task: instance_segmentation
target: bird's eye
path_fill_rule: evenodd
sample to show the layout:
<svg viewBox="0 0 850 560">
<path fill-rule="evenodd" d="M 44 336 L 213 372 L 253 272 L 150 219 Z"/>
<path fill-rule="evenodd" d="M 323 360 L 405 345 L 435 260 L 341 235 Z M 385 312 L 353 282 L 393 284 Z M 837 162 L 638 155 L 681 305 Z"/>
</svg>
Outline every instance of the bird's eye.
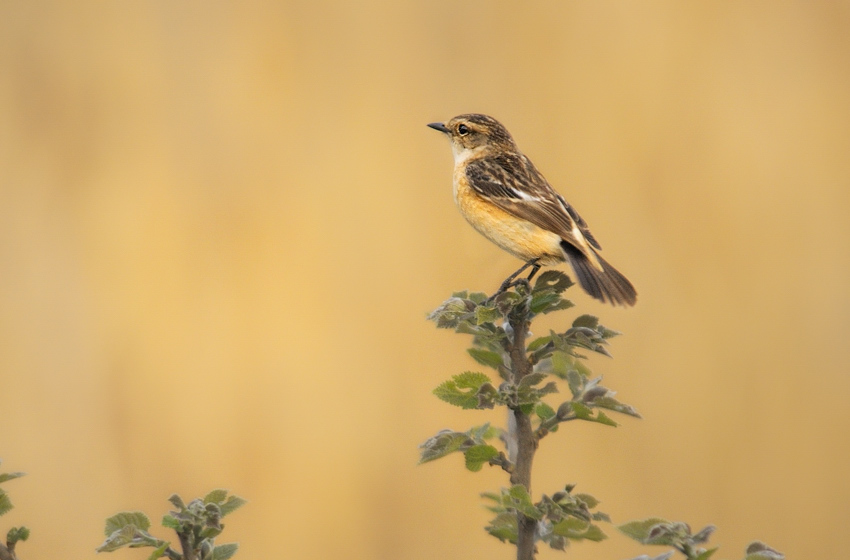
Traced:
<svg viewBox="0 0 850 560">
<path fill-rule="evenodd" d="M 470 129 L 464 124 L 460 124 L 457 129 L 458 134 L 462 136 L 463 136 L 467 135 L 470 131 Z"/>
</svg>

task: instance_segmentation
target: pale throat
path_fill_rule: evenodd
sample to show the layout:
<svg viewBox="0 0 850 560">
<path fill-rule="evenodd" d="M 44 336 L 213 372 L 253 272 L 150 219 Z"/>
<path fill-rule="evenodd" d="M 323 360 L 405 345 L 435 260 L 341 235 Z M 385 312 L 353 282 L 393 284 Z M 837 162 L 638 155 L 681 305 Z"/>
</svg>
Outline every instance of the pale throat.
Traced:
<svg viewBox="0 0 850 560">
<path fill-rule="evenodd" d="M 487 148 L 487 146 L 483 145 L 470 149 L 453 142 L 452 145 L 452 151 L 453 153 L 455 166 L 461 165 L 471 158 L 472 158 L 479 154 Z"/>
</svg>

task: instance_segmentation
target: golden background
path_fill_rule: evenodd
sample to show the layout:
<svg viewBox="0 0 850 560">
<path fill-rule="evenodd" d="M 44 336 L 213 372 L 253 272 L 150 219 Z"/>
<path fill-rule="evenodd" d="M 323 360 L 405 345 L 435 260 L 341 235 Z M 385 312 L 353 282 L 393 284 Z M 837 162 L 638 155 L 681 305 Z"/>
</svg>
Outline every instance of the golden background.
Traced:
<svg viewBox="0 0 850 560">
<path fill-rule="evenodd" d="M 843 2 L 522 2 L 369 2 L 338 2 L 17 2 L 0 6 L 0 451 L 2 471 L 24 470 L 28 477 L 4 485 L 18 507 L 0 520 L 0 531 L 25 523 L 34 533 L 19 549 L 23 558 L 94 558 L 105 517 L 123 509 L 144 509 L 157 525 L 172 491 L 189 498 L 223 486 L 251 502 L 230 518 L 222 541 L 241 541 L 240 558 L 510 558 L 513 551 L 481 530 L 488 517 L 477 495 L 505 484 L 501 471 L 465 472 L 459 456 L 417 467 L 417 445 L 438 430 L 501 420 L 498 413 L 455 410 L 429 393 L 451 374 L 478 367 L 463 353 L 469 338 L 434 329 L 424 316 L 455 289 L 491 290 L 520 263 L 479 236 L 460 218 L 451 198 L 451 156 L 446 140 L 424 124 L 475 110 L 502 119 L 527 153 L 589 223 L 611 262 L 630 277 L 640 292 L 636 309 L 612 309 L 571 290 L 578 307 L 541 323 L 536 331 L 565 327 L 577 313 L 593 313 L 625 335 L 612 343 L 615 360 L 593 359 L 593 367 L 645 420 L 622 419 L 621 428 L 573 424 L 541 443 L 533 489 L 550 494 L 569 481 L 598 498 L 617 523 L 652 516 L 718 526 L 719 558 L 740 558 L 749 540 L 762 539 L 794 559 L 843 557 L 850 511 L 850 342 L 850 4 Z M 574 545 L 566 557 L 622 559 L 663 549 L 641 547 L 611 530 L 605 543 Z M 120 551 L 116 558 L 146 558 L 144 551 Z M 543 559 L 565 556 L 546 548 Z"/>
</svg>

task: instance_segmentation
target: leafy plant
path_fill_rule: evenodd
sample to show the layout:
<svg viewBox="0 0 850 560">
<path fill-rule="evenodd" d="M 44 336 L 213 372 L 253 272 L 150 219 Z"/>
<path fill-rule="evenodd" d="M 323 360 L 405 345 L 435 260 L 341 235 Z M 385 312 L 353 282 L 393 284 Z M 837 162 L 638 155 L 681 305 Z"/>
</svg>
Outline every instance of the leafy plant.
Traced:
<svg viewBox="0 0 850 560">
<path fill-rule="evenodd" d="M 578 420 L 617 427 L 616 414 L 641 418 L 635 408 L 619 400 L 614 392 L 602 384 L 602 376 L 594 376 L 586 362 L 589 351 L 609 357 L 608 341 L 621 333 L 603 326 L 595 316 L 580 314 L 564 332 L 553 331 L 529 341 L 531 323 L 536 316 L 574 307 L 562 294 L 574 284 L 566 275 L 553 269 L 542 273 L 533 285 L 527 280 L 509 278 L 494 296 L 463 291 L 454 294 L 427 317 L 438 326 L 473 336 L 468 353 L 476 362 L 494 371 L 498 379 L 479 371 L 467 371 L 451 377 L 432 391 L 439 399 L 464 409 L 506 408 L 508 420 L 505 428 L 483 424 L 464 431 L 442 430 L 420 445 L 420 463 L 430 462 L 454 453 L 463 453 L 467 470 L 480 471 L 485 464 L 499 467 L 509 475 L 509 486 L 482 495 L 495 516 L 485 528 L 492 536 L 517 546 L 517 560 L 533 560 L 538 542 L 563 551 L 571 541 L 599 541 L 607 538 L 601 524 L 611 522 L 609 515 L 597 510 L 598 500 L 589 494 L 574 492 L 575 485 L 566 485 L 562 490 L 533 499 L 531 491 L 532 462 L 540 441 L 565 423 Z M 634 560 L 666 560 L 677 550 L 691 560 L 708 560 L 717 548 L 702 548 L 715 528 L 710 526 L 693 535 L 688 525 L 655 518 L 619 526 L 620 531 L 644 544 L 671 546 L 674 550 L 652 559 L 645 555 Z M 762 543 L 752 543 L 744 560 L 781 560 L 784 556 Z"/>
<path fill-rule="evenodd" d="M 0 543 L 0 560 L 17 560 L 16 546 L 19 541 L 26 541 L 29 537 L 30 533 L 29 528 L 23 527 L 12 527 L 7 533 L 5 544 Z M 6 514 L 14 507 L 7 493 L 0 487 L 0 516 Z M 24 476 L 25 473 L 19 472 L 13 472 L 9 473 L 0 473 L 0 483 L 4 483 L 11 480 Z"/>
<path fill-rule="evenodd" d="M 175 530 L 180 546 L 180 552 L 171 547 L 171 542 L 154 537 L 148 532 L 151 524 L 149 519 L 144 513 L 136 511 L 122 512 L 107 519 L 105 527 L 106 540 L 95 550 L 98 552 L 111 552 L 124 547 L 136 548 L 143 547 L 155 548 L 147 560 L 154 560 L 164 557 L 174 560 L 227 560 L 235 554 L 239 545 L 235 543 L 216 545 L 215 538 L 219 536 L 224 528 L 221 519 L 246 503 L 242 498 L 228 494 L 226 490 L 217 489 L 209 493 L 203 498 L 194 499 L 187 504 L 175 493 L 168 499 L 176 509 L 163 517 L 162 526 Z"/>
<path fill-rule="evenodd" d="M 462 432 L 444 430 L 420 445 L 421 462 L 428 462 L 456 452 L 464 453 L 466 468 L 476 472 L 485 464 L 501 467 L 510 477 L 510 486 L 497 492 L 483 494 L 495 516 L 486 528 L 491 535 L 517 546 L 518 559 L 531 559 L 538 541 L 562 551 L 571 541 L 585 540 L 598 541 L 607 537 L 598 523 L 610 521 L 606 514 L 595 509 L 599 501 L 589 494 L 575 493 L 573 484 L 550 495 L 544 494 L 536 501 L 531 497 L 531 465 L 540 440 L 567 422 L 579 420 L 614 426 L 618 423 L 608 414 L 615 413 L 639 417 L 635 408 L 617 399 L 615 393 L 602 385 L 602 378 L 593 376 L 585 361 L 587 351 L 609 356 L 608 341 L 620 333 L 601 325 L 596 317 L 581 314 L 563 333 L 555 331 L 527 342 L 531 322 L 536 316 L 574 307 L 561 294 L 573 284 L 562 272 L 552 270 L 542 273 L 533 285 L 521 279 L 492 297 L 482 293 L 457 292 L 429 316 L 438 326 L 474 336 L 469 355 L 480 364 L 496 371 L 499 381 L 482 372 L 469 371 L 454 376 L 437 387 L 433 394 L 447 403 L 467 409 L 491 409 L 498 406 L 508 410 L 507 428 L 497 428 L 486 424 Z M 566 386 L 568 396 L 554 404 L 546 401 L 562 394 L 558 384 Z"/>
</svg>

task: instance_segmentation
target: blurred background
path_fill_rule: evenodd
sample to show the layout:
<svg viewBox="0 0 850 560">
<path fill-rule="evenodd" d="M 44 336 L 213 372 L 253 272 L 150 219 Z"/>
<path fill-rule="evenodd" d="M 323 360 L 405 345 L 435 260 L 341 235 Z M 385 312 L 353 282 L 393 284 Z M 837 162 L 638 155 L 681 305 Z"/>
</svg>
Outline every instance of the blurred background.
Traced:
<svg viewBox="0 0 850 560">
<path fill-rule="evenodd" d="M 599 498 L 616 523 L 653 516 L 716 526 L 721 558 L 740 558 L 749 541 L 761 538 L 793 558 L 840 558 L 850 513 L 850 343 L 850 4 L 843 2 L 533 2 L 437 2 L 14 2 L 0 6 L 0 447 L 1 471 L 22 470 L 29 476 L 4 485 L 17 506 L 0 528 L 26 524 L 33 536 L 19 548 L 22 558 L 94 558 L 105 518 L 119 510 L 144 509 L 157 524 L 173 491 L 189 499 L 221 486 L 251 501 L 230 519 L 223 540 L 241 541 L 240 558 L 512 558 L 513 551 L 481 530 L 489 518 L 477 495 L 506 484 L 501 471 L 465 472 L 459 456 L 417 467 L 417 445 L 438 430 L 502 420 L 497 412 L 458 411 L 434 398 L 429 391 L 452 374 L 478 367 L 463 353 L 469 338 L 435 329 L 424 316 L 457 289 L 491 291 L 520 264 L 474 232 L 458 214 L 451 196 L 451 156 L 447 140 L 424 125 L 465 112 L 487 112 L 504 122 L 524 150 L 589 223 L 610 261 L 630 277 L 640 292 L 637 308 L 613 309 L 572 290 L 577 307 L 538 324 L 537 333 L 567 326 L 577 314 L 592 313 L 625 335 L 612 342 L 613 360 L 596 358 L 591 365 L 645 420 L 622 419 L 620 428 L 574 424 L 545 440 L 537 457 L 534 491 L 552 493 L 568 481 Z M 567 557 L 623 559 L 651 552 L 611 530 L 605 543 L 573 545 Z M 120 558 L 147 558 L 145 551 L 121 551 Z M 565 557 L 547 549 L 541 559 Z"/>
</svg>

